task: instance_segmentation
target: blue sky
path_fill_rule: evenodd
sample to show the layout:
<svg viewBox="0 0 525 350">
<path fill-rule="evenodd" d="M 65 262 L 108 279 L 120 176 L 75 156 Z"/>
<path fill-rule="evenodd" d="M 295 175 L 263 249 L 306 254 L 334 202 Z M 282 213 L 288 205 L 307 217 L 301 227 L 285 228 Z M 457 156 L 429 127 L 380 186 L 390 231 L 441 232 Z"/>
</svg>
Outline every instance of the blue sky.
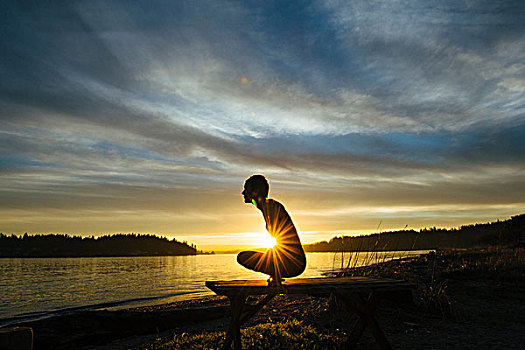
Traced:
<svg viewBox="0 0 525 350">
<path fill-rule="evenodd" d="M 258 212 L 242 203 L 240 193 L 244 179 L 254 173 L 264 173 L 270 180 L 273 196 L 288 208 L 306 243 L 341 234 L 375 231 L 380 221 L 384 230 L 406 227 L 451 226 L 508 217 L 523 212 L 525 193 L 525 4 L 514 1 L 242 1 L 84 1 L 0 2 L 0 145 L 2 152 L 0 159 L 0 230 L 4 232 L 65 232 L 77 234 L 98 234 L 116 232 L 149 232 L 181 237 L 205 248 L 226 245 L 250 246 L 265 230 Z"/>
</svg>

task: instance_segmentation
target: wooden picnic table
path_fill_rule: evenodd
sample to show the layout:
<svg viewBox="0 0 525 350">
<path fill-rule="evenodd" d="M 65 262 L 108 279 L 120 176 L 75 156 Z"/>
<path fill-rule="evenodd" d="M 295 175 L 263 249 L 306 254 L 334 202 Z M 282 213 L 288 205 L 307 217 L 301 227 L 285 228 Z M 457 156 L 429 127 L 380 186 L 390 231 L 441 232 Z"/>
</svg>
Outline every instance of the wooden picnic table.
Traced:
<svg viewBox="0 0 525 350">
<path fill-rule="evenodd" d="M 206 286 L 219 295 L 224 295 L 228 297 L 231 307 L 231 323 L 222 349 L 229 349 L 233 340 L 235 350 L 242 349 L 240 327 L 245 323 L 275 296 L 279 294 L 301 294 L 325 297 L 332 295 L 339 299 L 351 312 L 355 312 L 359 317 L 350 334 L 347 345 L 351 349 L 355 347 L 365 328 L 369 327 L 380 349 L 391 349 L 389 342 L 374 317 L 375 311 L 381 299 L 402 300 L 411 300 L 414 284 L 398 280 L 367 277 L 346 277 L 342 278 L 297 278 L 284 280 L 282 286 L 269 286 L 265 280 L 206 281 Z M 266 296 L 253 305 L 246 304 L 246 298 L 251 295 Z"/>
</svg>

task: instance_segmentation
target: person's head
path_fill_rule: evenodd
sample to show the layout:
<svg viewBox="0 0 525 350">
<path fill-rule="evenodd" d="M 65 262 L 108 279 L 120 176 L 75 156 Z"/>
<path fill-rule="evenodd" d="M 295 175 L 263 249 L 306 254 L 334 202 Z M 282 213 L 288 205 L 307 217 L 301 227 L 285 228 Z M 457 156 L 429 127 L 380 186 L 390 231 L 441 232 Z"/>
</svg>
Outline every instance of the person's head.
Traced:
<svg viewBox="0 0 525 350">
<path fill-rule="evenodd" d="M 246 180 L 244 185 L 244 189 L 242 193 L 245 203 L 252 203 L 252 199 L 258 202 L 265 200 L 268 196 L 269 189 L 269 185 L 267 179 L 262 175 L 253 175 Z"/>
</svg>

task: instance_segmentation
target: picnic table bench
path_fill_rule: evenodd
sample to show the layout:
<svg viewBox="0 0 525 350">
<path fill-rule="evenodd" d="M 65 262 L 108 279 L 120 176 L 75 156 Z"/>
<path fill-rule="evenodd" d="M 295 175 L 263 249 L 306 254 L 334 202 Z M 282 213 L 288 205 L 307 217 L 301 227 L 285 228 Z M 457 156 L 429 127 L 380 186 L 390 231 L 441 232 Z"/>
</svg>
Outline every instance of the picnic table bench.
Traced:
<svg viewBox="0 0 525 350">
<path fill-rule="evenodd" d="M 367 277 L 345 277 L 343 278 L 297 278 L 284 280 L 281 286 L 269 286 L 265 280 L 206 281 L 206 286 L 217 294 L 227 296 L 231 306 L 231 319 L 223 349 L 229 349 L 233 340 L 235 350 L 242 349 L 240 327 L 267 304 L 272 298 L 279 294 L 303 294 L 321 297 L 327 297 L 331 295 L 342 301 L 349 311 L 357 313 L 358 319 L 351 332 L 347 344 L 348 348 L 354 348 L 366 327 L 371 330 L 378 346 L 382 349 L 391 349 L 389 342 L 374 317 L 375 311 L 381 299 L 402 300 L 412 300 L 412 289 L 415 288 L 415 284 L 397 280 Z M 253 305 L 246 304 L 247 296 L 266 296 Z"/>
</svg>

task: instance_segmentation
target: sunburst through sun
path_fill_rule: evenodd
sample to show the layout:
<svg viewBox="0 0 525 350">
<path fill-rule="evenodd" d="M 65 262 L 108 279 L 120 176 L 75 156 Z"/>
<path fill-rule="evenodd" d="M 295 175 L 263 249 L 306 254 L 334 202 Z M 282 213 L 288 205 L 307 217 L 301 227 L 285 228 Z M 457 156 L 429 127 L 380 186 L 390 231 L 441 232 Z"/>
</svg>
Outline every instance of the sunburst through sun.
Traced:
<svg viewBox="0 0 525 350">
<path fill-rule="evenodd" d="M 273 248 L 277 243 L 275 238 L 267 234 L 261 238 L 262 249 L 263 248 Z"/>
</svg>

